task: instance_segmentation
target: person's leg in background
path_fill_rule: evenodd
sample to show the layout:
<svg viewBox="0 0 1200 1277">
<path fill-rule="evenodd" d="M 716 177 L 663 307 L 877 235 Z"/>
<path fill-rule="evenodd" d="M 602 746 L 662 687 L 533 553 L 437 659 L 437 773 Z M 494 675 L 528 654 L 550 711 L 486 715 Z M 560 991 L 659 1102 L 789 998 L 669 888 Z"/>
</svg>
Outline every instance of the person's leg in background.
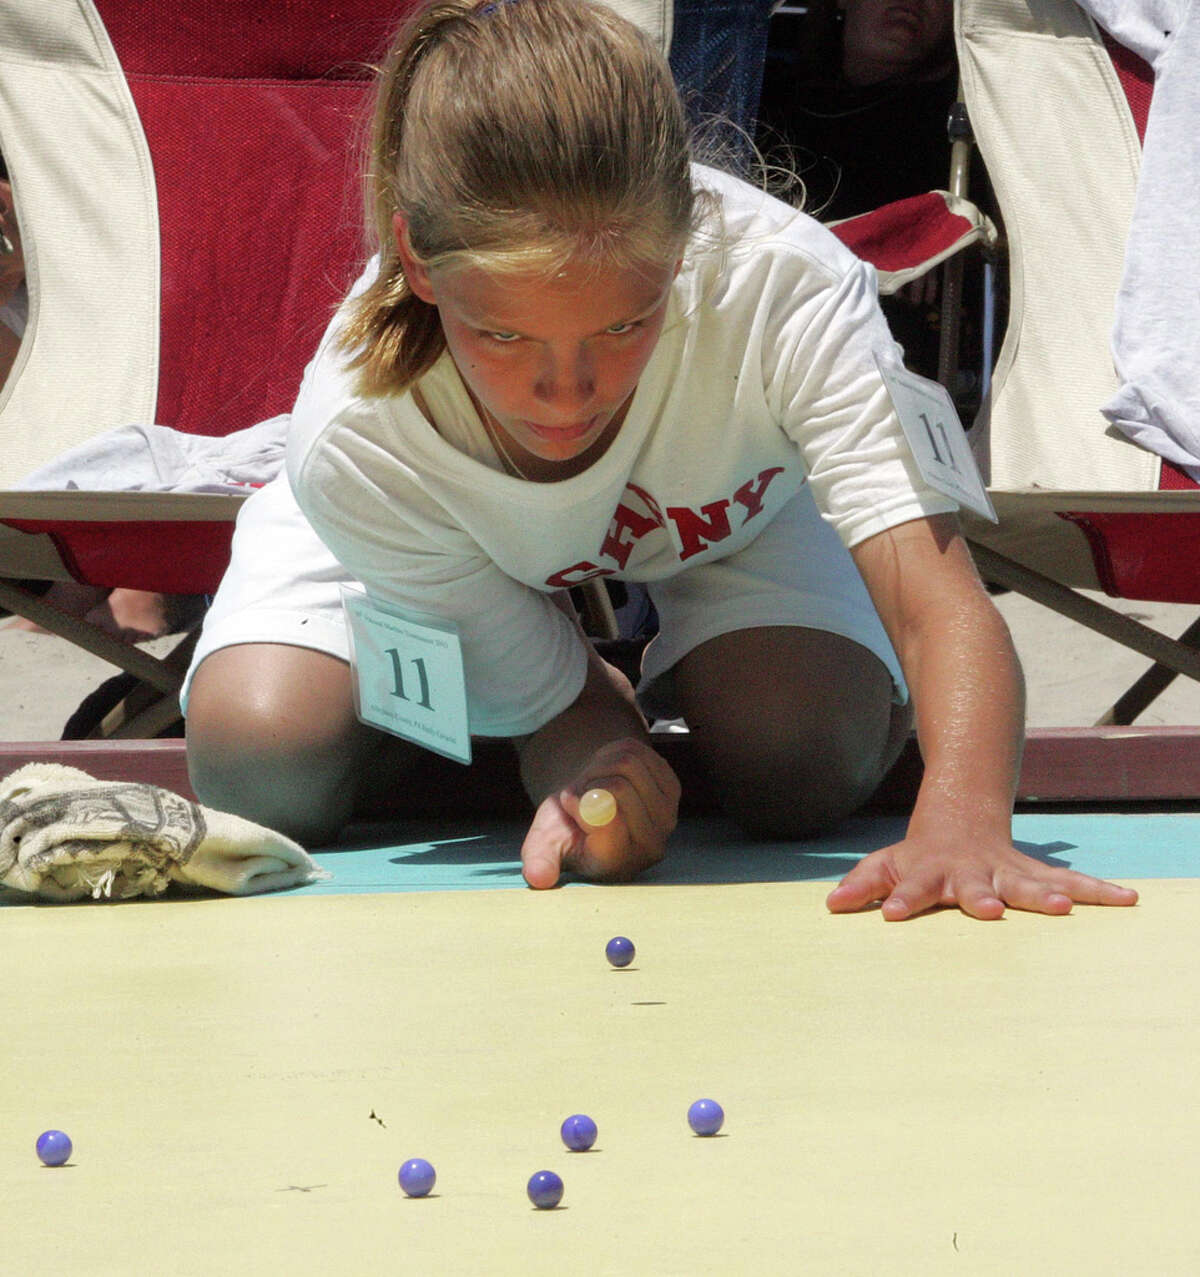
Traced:
<svg viewBox="0 0 1200 1277">
<path fill-rule="evenodd" d="M 748 166 L 753 157 L 753 137 L 762 84 L 772 0 L 675 0 L 670 64 L 693 123 L 712 142 L 725 165 Z"/>
</svg>

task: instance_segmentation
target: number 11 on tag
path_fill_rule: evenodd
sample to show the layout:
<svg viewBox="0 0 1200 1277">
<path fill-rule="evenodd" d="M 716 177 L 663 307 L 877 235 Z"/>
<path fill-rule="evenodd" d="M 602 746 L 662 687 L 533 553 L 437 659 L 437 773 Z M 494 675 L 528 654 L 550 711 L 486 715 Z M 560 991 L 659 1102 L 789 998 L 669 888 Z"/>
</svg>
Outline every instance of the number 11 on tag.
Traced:
<svg viewBox="0 0 1200 1277">
<path fill-rule="evenodd" d="M 999 521 L 978 470 L 967 438 L 949 393 L 940 384 L 914 374 L 899 366 L 887 364 L 877 356 L 876 361 L 910 446 L 916 464 L 928 484 L 993 522 Z"/>
<path fill-rule="evenodd" d="M 352 675 L 356 711 L 361 721 L 466 764 L 472 760 L 461 646 L 453 625 L 413 621 L 387 605 L 369 600 L 362 590 L 343 585 L 342 598 L 350 638 Z"/>
<path fill-rule="evenodd" d="M 410 679 L 414 670 L 418 681 L 418 694 L 415 699 L 417 704 L 423 709 L 432 710 L 433 706 L 430 697 L 430 687 L 425 657 L 406 658 L 395 646 L 385 650 L 385 655 L 389 657 L 392 663 L 392 673 L 394 684 L 391 695 L 406 702 L 410 698 L 405 686 L 405 665 L 411 666 Z"/>
<path fill-rule="evenodd" d="M 931 422 L 926 412 L 919 412 L 919 418 L 924 426 L 932 458 L 936 464 L 948 467 L 957 474 L 961 473 L 952 451 L 944 422 L 938 418 Z"/>
</svg>

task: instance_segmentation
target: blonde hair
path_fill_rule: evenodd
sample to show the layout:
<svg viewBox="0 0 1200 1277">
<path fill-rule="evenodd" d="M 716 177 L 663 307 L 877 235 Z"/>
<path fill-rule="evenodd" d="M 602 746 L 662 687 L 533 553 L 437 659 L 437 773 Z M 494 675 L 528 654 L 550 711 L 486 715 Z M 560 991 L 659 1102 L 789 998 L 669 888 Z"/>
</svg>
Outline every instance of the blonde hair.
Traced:
<svg viewBox="0 0 1200 1277">
<path fill-rule="evenodd" d="M 583 0 L 454 1 L 426 5 L 402 26 L 380 74 L 366 176 L 367 227 L 381 258 L 378 278 L 349 307 L 341 340 L 365 395 L 393 394 L 411 384 L 441 355 L 445 344 L 437 310 L 413 294 L 401 266 L 392 228 L 397 211 L 407 221 L 412 252 L 426 269 L 470 265 L 492 272 L 557 271 L 580 257 L 600 267 L 635 267 L 671 261 L 681 253 L 695 216 L 687 125 L 667 64 L 647 36 L 608 8 Z"/>
</svg>

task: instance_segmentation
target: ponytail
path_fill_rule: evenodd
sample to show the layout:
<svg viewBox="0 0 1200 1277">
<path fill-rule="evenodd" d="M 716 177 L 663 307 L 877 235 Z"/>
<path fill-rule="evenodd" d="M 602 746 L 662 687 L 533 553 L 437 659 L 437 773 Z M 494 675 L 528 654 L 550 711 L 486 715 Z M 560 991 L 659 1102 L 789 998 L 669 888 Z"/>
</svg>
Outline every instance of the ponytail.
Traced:
<svg viewBox="0 0 1200 1277">
<path fill-rule="evenodd" d="M 407 107 L 415 76 L 442 27 L 470 10 L 472 4 L 441 3 L 417 10 L 399 29 L 378 78 L 370 138 L 364 195 L 366 224 L 379 257 L 379 271 L 373 283 L 355 300 L 340 338 L 340 346 L 352 355 L 348 367 L 360 370 L 359 389 L 364 395 L 375 396 L 404 390 L 438 360 L 445 345 L 437 309 L 414 294 L 401 266 L 393 231 L 393 215 L 400 209 L 388 175 L 394 174 L 402 147 Z"/>
</svg>

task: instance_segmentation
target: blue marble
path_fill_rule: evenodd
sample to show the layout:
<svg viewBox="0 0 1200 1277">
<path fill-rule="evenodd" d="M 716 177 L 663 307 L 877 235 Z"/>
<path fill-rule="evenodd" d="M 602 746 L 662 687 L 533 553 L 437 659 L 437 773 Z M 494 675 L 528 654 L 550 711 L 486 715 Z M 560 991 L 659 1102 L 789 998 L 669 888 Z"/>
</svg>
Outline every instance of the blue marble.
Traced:
<svg viewBox="0 0 1200 1277">
<path fill-rule="evenodd" d="M 56 1167 L 64 1165 L 70 1158 L 73 1150 L 72 1141 L 64 1132 L 52 1129 L 41 1133 L 36 1142 L 36 1149 L 39 1159 L 47 1166 Z"/>
<path fill-rule="evenodd" d="M 406 1161 L 399 1169 L 398 1178 L 400 1186 L 408 1197 L 424 1197 L 430 1193 L 436 1181 L 436 1173 L 434 1167 L 426 1160 L 419 1157 Z"/>
<path fill-rule="evenodd" d="M 699 1136 L 713 1136 L 720 1130 L 724 1122 L 724 1112 L 720 1104 L 711 1099 L 697 1099 L 688 1109 L 687 1119 L 692 1130 Z"/>
<path fill-rule="evenodd" d="M 559 1131 L 566 1147 L 574 1151 L 586 1151 L 592 1148 L 597 1138 L 598 1132 L 596 1123 L 589 1116 L 582 1114 L 575 1114 L 564 1120 Z"/>
<path fill-rule="evenodd" d="M 544 1170 L 536 1173 L 528 1180 L 527 1191 L 530 1201 L 540 1210 L 556 1208 L 563 1197 L 564 1186 L 560 1177 L 552 1171 Z"/>
</svg>

